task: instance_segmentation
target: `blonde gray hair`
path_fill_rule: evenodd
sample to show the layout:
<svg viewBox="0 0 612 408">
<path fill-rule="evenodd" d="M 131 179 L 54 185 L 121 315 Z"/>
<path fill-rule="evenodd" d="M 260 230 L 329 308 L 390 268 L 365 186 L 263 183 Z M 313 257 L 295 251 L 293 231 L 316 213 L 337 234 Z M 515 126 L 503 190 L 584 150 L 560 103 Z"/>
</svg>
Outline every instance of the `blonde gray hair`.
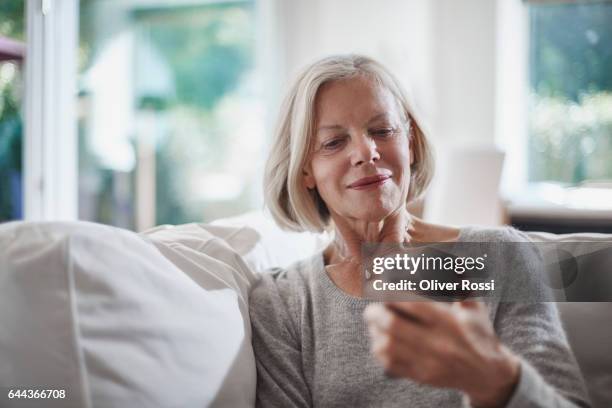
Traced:
<svg viewBox="0 0 612 408">
<path fill-rule="evenodd" d="M 409 126 L 410 145 L 414 156 L 407 202 L 420 197 L 426 189 L 433 174 L 433 158 L 431 148 L 421 124 L 416 117 L 412 103 L 397 79 L 383 66 L 371 58 L 359 55 L 338 55 L 324 58 L 313 63 L 305 68 L 297 77 L 283 101 L 272 146 L 266 165 L 264 176 L 264 190 L 265 202 L 277 224 L 285 230 L 323 232 L 331 227 L 331 219 L 329 210 L 316 189 L 309 190 L 303 183 L 303 169 L 307 163 L 312 146 L 315 122 L 315 102 L 318 91 L 326 83 L 362 75 L 372 79 L 392 93 L 398 103 Z"/>
</svg>

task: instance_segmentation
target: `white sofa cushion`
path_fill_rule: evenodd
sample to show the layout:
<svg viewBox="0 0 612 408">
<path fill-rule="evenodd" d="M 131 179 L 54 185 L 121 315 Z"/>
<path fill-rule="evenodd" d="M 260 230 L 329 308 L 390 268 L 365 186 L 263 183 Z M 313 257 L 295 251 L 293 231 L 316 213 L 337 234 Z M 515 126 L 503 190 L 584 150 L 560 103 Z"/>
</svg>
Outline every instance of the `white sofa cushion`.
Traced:
<svg viewBox="0 0 612 408">
<path fill-rule="evenodd" d="M 235 217 L 220 219 L 207 226 L 224 239 L 236 250 L 255 271 L 262 272 L 273 267 L 286 267 L 298 260 L 306 258 L 315 253 L 322 250 L 329 243 L 330 237 L 327 233 L 318 234 L 307 232 L 300 233 L 281 230 L 268 212 L 260 211 L 253 211 Z M 213 230 L 218 227 L 228 227 L 226 230 Z"/>
<path fill-rule="evenodd" d="M 209 278 L 201 278 L 212 269 L 234 275 L 233 267 L 219 260 L 198 266 L 196 274 L 188 275 L 171 263 L 152 245 L 131 232 L 90 223 L 36 223 L 15 222 L 0 225 L 0 353 L 0 387 L 66 389 L 66 400 L 45 400 L 44 406 L 53 407 L 177 407 L 214 405 L 221 393 L 231 406 L 252 406 L 254 399 L 254 375 L 231 390 L 225 387 L 226 378 L 235 366 L 236 359 L 244 356 L 244 344 L 251 342 L 240 310 L 244 302 L 241 289 L 230 280 L 219 282 L 213 287 L 208 286 Z M 3 400 L 3 406 L 40 406 L 40 400 Z"/>
<path fill-rule="evenodd" d="M 230 246 L 229 241 L 237 250 L 246 250 L 251 244 L 251 235 L 254 231 L 246 229 L 242 230 L 226 227 L 214 227 L 203 224 L 194 223 L 175 226 L 163 225 L 140 234 L 153 243 L 163 255 L 179 269 L 200 285 L 208 290 L 231 288 L 238 296 L 238 308 L 242 318 L 244 334 L 241 338 L 240 346 L 231 366 L 227 371 L 221 387 L 210 405 L 214 407 L 243 407 L 254 406 L 256 382 L 256 366 L 251 341 L 251 328 L 248 307 L 248 295 L 251 285 L 257 280 L 255 275 L 239 253 Z M 233 313 L 235 310 L 227 310 L 226 313 Z M 222 238 L 228 238 L 228 242 Z"/>
</svg>

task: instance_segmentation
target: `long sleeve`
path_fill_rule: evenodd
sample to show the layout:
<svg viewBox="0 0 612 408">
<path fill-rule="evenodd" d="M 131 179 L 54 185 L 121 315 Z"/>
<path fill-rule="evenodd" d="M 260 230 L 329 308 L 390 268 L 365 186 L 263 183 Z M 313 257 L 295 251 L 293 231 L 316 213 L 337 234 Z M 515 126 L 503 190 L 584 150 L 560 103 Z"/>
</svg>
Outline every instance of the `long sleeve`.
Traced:
<svg viewBox="0 0 612 408">
<path fill-rule="evenodd" d="M 256 357 L 257 375 L 257 407 L 311 407 L 311 394 L 303 373 L 301 349 L 298 332 L 291 318 L 291 304 L 296 299 L 290 299 L 282 288 L 290 283 L 284 281 L 282 272 L 262 275 L 262 279 L 253 288 L 250 295 L 250 309 L 252 329 L 252 341 Z"/>
<path fill-rule="evenodd" d="M 586 407 L 590 406 L 585 386 L 576 360 L 571 350 L 561 323 L 556 303 L 543 301 L 552 299 L 552 294 L 544 279 L 543 261 L 537 248 L 528 243 L 510 244 L 505 247 L 506 263 L 509 267 L 505 271 L 506 276 L 505 299 L 499 304 L 494 324 L 495 329 L 502 342 L 521 358 L 521 370 L 519 382 L 508 405 L 509 408 L 537 408 Z M 524 239 L 524 235 L 515 233 L 513 239 L 520 241 Z"/>
<path fill-rule="evenodd" d="M 589 407 L 586 390 L 575 358 L 569 347 L 566 337 L 561 325 L 557 309 L 555 303 L 503 303 L 499 306 L 496 330 L 503 343 L 521 357 L 521 372 L 519 382 L 507 408 L 536 408 Z"/>
</svg>

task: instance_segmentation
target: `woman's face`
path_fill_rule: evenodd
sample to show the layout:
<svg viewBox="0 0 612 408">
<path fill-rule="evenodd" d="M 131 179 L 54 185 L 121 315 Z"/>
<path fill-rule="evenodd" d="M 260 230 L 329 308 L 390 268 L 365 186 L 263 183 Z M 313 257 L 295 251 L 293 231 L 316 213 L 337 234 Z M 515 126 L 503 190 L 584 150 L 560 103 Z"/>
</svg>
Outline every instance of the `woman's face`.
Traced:
<svg viewBox="0 0 612 408">
<path fill-rule="evenodd" d="M 410 150 L 408 131 L 394 96 L 386 89 L 367 77 L 359 76 L 350 79 L 335 81 L 320 87 L 315 104 L 315 128 L 313 152 L 305 169 L 304 181 L 307 188 L 316 188 L 333 216 L 338 215 L 347 219 L 371 222 L 380 221 L 398 208 L 405 205 L 410 184 L 410 168 L 413 158 Z"/>
</svg>

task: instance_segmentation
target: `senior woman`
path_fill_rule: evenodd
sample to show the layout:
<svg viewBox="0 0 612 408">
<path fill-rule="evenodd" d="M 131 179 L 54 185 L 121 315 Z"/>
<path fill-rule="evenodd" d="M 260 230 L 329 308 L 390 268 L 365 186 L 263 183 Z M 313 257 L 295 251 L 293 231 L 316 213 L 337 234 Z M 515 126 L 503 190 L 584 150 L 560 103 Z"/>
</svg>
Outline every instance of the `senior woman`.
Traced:
<svg viewBox="0 0 612 408">
<path fill-rule="evenodd" d="M 456 228 L 429 224 L 409 214 L 405 205 L 423 193 L 432 175 L 432 158 L 428 141 L 408 99 L 397 80 L 380 64 L 364 56 L 348 55 L 325 58 L 307 67 L 298 77 L 285 100 L 265 174 L 265 200 L 279 226 L 293 231 L 332 231 L 334 239 L 324 251 L 285 268 L 265 273 L 249 295 L 253 343 L 257 365 L 257 405 L 264 407 L 442 407 L 459 406 L 564 407 L 588 405 L 584 385 L 562 329 L 555 305 L 551 303 L 409 302 L 379 303 L 362 297 L 361 243 L 381 242 L 514 241 L 525 239 L 512 229 Z M 528 268 L 520 254 L 512 253 L 506 261 L 514 268 Z"/>
</svg>

